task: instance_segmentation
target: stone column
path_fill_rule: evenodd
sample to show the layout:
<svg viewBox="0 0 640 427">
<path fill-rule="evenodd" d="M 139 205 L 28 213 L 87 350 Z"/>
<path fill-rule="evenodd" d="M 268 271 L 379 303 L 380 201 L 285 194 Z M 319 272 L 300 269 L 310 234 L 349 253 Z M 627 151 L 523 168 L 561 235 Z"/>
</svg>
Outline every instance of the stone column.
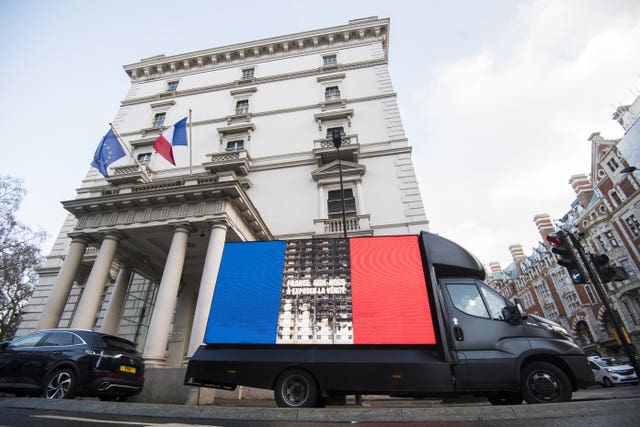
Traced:
<svg viewBox="0 0 640 427">
<path fill-rule="evenodd" d="M 72 328 L 89 329 L 93 328 L 97 311 L 115 254 L 120 236 L 115 232 L 108 232 L 104 237 L 99 251 L 81 297 L 71 326 Z"/>
<path fill-rule="evenodd" d="M 202 344 L 210 310 L 217 277 L 222 257 L 227 230 L 227 223 L 220 222 L 216 222 L 211 225 L 211 232 L 199 289 L 197 303 L 191 330 L 187 359 L 191 357 L 198 347 Z"/>
<path fill-rule="evenodd" d="M 175 226 L 171 246 L 167 258 L 151 318 L 148 332 L 143 352 L 145 363 L 151 367 L 162 366 L 166 365 L 166 356 L 165 352 L 168 341 L 173 313 L 175 306 L 186 253 L 187 245 L 190 229 L 185 225 Z"/>
<path fill-rule="evenodd" d="M 48 300 L 38 324 L 38 329 L 56 328 L 58 324 L 66 303 L 79 267 L 87 247 L 88 243 L 88 239 L 83 236 L 73 236 L 66 258 L 58 274 L 56 282 L 49 296 Z"/>
<path fill-rule="evenodd" d="M 114 335 L 116 334 L 118 328 L 127 291 L 133 270 L 132 266 L 127 264 L 123 264 L 120 269 L 112 295 L 109 303 L 101 330 L 101 332 Z"/>
</svg>

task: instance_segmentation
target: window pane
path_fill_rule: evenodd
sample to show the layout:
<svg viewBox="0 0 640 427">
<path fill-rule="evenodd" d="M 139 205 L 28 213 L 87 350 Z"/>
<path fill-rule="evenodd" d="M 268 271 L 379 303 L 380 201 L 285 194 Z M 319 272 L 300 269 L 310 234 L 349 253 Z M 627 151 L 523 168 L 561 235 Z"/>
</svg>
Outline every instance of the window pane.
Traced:
<svg viewBox="0 0 640 427">
<path fill-rule="evenodd" d="M 158 113 L 154 116 L 153 127 L 160 127 L 163 125 L 166 115 L 166 113 Z"/>
<path fill-rule="evenodd" d="M 248 68 L 250 69 L 243 69 L 242 72 L 242 78 L 245 79 L 249 79 L 254 77 L 254 69 L 252 68 Z"/>
<path fill-rule="evenodd" d="M 337 56 L 335 55 L 327 55 L 323 57 L 323 64 L 326 65 L 330 65 L 337 64 Z"/>
<path fill-rule="evenodd" d="M 503 320 L 502 309 L 507 307 L 507 304 L 504 298 L 498 294 L 488 288 L 481 286 L 481 291 L 489 308 L 491 318 L 496 319 Z"/>
<path fill-rule="evenodd" d="M 249 102 L 248 100 L 241 100 L 237 102 L 236 107 L 236 114 L 245 114 L 248 112 L 248 108 Z"/>
<path fill-rule="evenodd" d="M 487 310 L 482 300 L 479 292 L 477 288 L 474 284 L 447 284 L 447 289 L 454 306 L 461 311 L 468 314 L 485 318 L 489 318 Z"/>
<path fill-rule="evenodd" d="M 233 140 L 235 141 L 231 141 L 227 142 L 226 150 L 229 151 L 234 151 L 243 150 L 244 148 L 244 140 Z"/>
<path fill-rule="evenodd" d="M 33 347 L 45 336 L 46 332 L 38 332 L 15 340 L 8 346 L 11 348 L 18 348 Z"/>
<path fill-rule="evenodd" d="M 328 218 L 333 219 L 342 217 L 342 199 L 340 190 L 328 191 Z M 352 189 L 344 189 L 344 196 L 345 212 L 346 216 L 357 216 L 355 199 Z"/>
<path fill-rule="evenodd" d="M 46 337 L 43 341 L 38 344 L 38 347 L 45 346 L 63 346 L 72 345 L 74 341 L 73 339 L 74 335 L 68 332 L 53 332 Z"/>
<path fill-rule="evenodd" d="M 167 82 L 167 91 L 169 92 L 173 92 L 177 90 L 178 82 L 178 81 Z"/>
</svg>

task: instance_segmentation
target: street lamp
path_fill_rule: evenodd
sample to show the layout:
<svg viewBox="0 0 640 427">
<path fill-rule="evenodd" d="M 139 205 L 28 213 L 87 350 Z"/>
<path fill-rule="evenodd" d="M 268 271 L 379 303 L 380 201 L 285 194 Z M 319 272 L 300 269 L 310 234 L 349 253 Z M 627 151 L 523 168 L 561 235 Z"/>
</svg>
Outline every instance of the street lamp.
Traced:
<svg viewBox="0 0 640 427">
<path fill-rule="evenodd" d="M 623 168 L 621 171 L 621 173 L 632 173 L 639 169 L 635 166 L 630 166 Z"/>
<path fill-rule="evenodd" d="M 333 128 L 331 136 L 332 142 L 337 151 L 338 166 L 339 172 L 340 189 L 342 212 L 342 218 L 344 238 L 347 239 L 346 215 L 344 195 L 344 191 L 343 182 L 341 162 L 340 155 L 340 147 L 342 144 L 342 133 L 340 128 Z"/>
</svg>

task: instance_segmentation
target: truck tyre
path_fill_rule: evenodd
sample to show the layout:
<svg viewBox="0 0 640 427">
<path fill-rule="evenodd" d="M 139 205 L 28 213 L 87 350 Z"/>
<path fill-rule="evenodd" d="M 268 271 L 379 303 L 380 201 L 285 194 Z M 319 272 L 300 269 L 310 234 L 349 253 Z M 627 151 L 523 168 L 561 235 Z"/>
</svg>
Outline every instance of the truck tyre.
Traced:
<svg viewBox="0 0 640 427">
<path fill-rule="evenodd" d="M 530 404 L 545 403 L 553 403 L 570 401 L 572 396 L 572 386 L 566 374 L 556 366 L 550 363 L 544 362 L 533 362 L 523 367 L 522 374 L 522 395 L 525 401 Z"/>
<path fill-rule="evenodd" d="M 316 381 L 313 376 L 306 371 L 299 369 L 292 369 L 284 372 L 279 376 L 275 384 L 274 393 L 275 401 L 279 407 L 293 407 L 297 408 L 306 407 L 316 407 L 320 406 L 320 392 Z"/>
<path fill-rule="evenodd" d="M 489 401 L 492 405 L 520 405 L 523 400 L 522 396 L 518 391 L 517 393 L 511 392 L 497 392 L 486 395 Z"/>
</svg>

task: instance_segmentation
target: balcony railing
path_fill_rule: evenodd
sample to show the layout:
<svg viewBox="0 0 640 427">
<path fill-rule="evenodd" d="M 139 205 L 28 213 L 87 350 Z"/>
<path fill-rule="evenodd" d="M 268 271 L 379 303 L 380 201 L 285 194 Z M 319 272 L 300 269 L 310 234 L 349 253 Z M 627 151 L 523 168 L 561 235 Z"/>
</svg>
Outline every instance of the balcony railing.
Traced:
<svg viewBox="0 0 640 427">
<path fill-rule="evenodd" d="M 226 172 L 231 171 L 240 176 L 246 176 L 250 170 L 250 156 L 246 150 L 237 150 L 235 151 L 230 151 L 219 153 L 208 154 L 210 161 L 203 164 L 203 167 L 213 173 Z"/>
<path fill-rule="evenodd" d="M 150 182 L 151 169 L 145 164 L 140 165 L 136 163 L 131 165 L 117 166 L 112 168 L 112 174 L 105 179 L 111 184 L 145 183 Z"/>
<path fill-rule="evenodd" d="M 337 150 L 335 147 L 331 138 L 322 139 L 314 140 L 314 146 L 313 153 L 319 165 L 326 164 L 337 159 Z M 347 135 L 342 137 L 342 144 L 340 148 L 340 159 L 346 161 L 357 162 L 360 147 L 357 134 Z"/>
<path fill-rule="evenodd" d="M 314 220 L 315 228 L 315 235 L 332 234 L 336 234 L 343 233 L 343 220 L 341 217 L 336 219 L 318 219 Z M 359 215 L 346 218 L 346 224 L 347 232 L 366 232 L 370 230 L 369 223 L 370 215 Z"/>
</svg>

